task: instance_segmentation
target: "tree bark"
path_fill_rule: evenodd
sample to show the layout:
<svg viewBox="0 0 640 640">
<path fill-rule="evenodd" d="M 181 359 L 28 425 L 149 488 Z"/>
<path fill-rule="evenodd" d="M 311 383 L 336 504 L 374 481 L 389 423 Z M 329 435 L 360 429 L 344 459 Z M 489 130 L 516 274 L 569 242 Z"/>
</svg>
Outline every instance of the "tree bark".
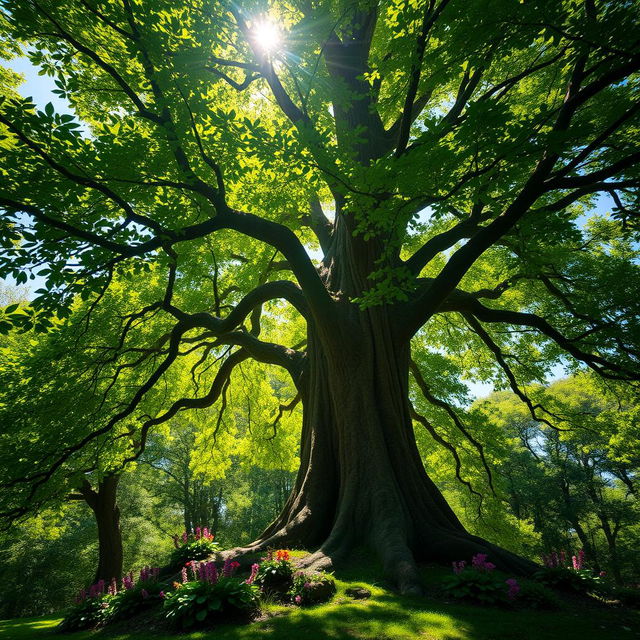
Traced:
<svg viewBox="0 0 640 640">
<path fill-rule="evenodd" d="M 98 564 L 95 578 L 96 582 L 101 579 L 108 583 L 112 578 L 119 579 L 122 574 L 123 566 L 123 549 L 120 525 L 120 512 L 117 503 L 117 490 L 120 477 L 116 475 L 111 475 L 102 479 L 98 486 L 98 491 L 94 490 L 86 479 L 79 490 L 94 513 L 98 530 L 99 552 Z"/>
<path fill-rule="evenodd" d="M 349 332 L 318 332 L 311 325 L 308 336 L 308 366 L 300 389 L 303 401 L 303 426 L 300 470 L 293 490 L 280 516 L 249 549 L 254 550 L 271 546 L 320 548 L 304 560 L 304 565 L 313 568 L 326 568 L 345 558 L 356 545 L 367 544 L 380 558 L 387 574 L 404 593 L 416 593 L 421 591 L 416 560 L 447 562 L 470 559 L 473 554 L 484 551 L 500 568 L 521 574 L 532 572 L 534 564 L 468 533 L 426 473 L 416 445 L 408 401 L 409 341 L 398 338 L 389 311 L 383 306 L 361 311 L 354 305 L 346 303 L 335 311 L 341 315 L 339 325 L 352 328 Z"/>
</svg>

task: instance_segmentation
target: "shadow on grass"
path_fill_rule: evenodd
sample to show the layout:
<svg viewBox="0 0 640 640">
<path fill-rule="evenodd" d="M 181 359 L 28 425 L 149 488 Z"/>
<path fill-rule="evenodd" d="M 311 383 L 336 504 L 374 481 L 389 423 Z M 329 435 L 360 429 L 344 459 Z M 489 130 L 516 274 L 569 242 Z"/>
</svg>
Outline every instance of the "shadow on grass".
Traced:
<svg viewBox="0 0 640 640">
<path fill-rule="evenodd" d="M 0 622 L 0 640 L 204 640 L 338 640 L 350 638 L 367 640 L 640 640 L 640 613 L 624 609 L 608 609 L 583 603 L 554 612 L 523 610 L 511 610 L 452 603 L 426 597 L 402 597 L 385 588 L 385 583 L 377 579 L 381 575 L 378 567 L 365 564 L 359 559 L 336 574 L 338 594 L 332 603 L 302 609 L 270 605 L 265 606 L 267 618 L 253 623 L 241 625 L 220 625 L 211 630 L 176 634 L 164 629 L 152 629 L 133 620 L 98 632 L 83 632 L 71 634 L 57 634 L 52 632 L 57 621 L 55 617 Z M 440 567 L 424 569 L 426 587 L 437 585 L 448 571 Z M 355 601 L 345 595 L 345 589 L 351 586 L 363 586 L 373 593 L 370 599 Z"/>
</svg>

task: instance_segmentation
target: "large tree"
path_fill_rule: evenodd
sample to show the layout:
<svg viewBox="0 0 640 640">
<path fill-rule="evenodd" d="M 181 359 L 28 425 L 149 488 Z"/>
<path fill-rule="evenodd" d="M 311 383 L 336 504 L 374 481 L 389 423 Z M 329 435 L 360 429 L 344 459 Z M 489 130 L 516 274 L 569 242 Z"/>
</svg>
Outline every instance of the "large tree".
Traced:
<svg viewBox="0 0 640 640">
<path fill-rule="evenodd" d="M 415 559 L 453 560 L 484 550 L 502 567 L 526 572 L 527 562 L 466 532 L 425 471 L 415 443 L 408 391 L 412 338 L 431 353 L 410 365 L 420 392 L 446 414 L 482 457 L 482 446 L 461 421 L 450 396 L 438 395 L 439 356 L 453 345 L 481 345 L 534 415 L 550 418 L 528 398 L 522 383 L 554 362 L 578 363 L 612 379 L 637 380 L 638 302 L 627 294 L 639 280 L 630 235 L 637 224 L 640 47 L 636 3 L 598 0 L 358 0 L 222 1 L 194 0 L 2 0 L 4 29 L 55 82 L 74 113 L 58 114 L 51 105 L 39 112 L 29 100 L 8 100 L 2 105 L 0 271 L 22 280 L 35 268 L 47 281 L 27 313 L 7 312 L 3 325 L 40 326 L 53 314 L 65 317 L 79 293 L 96 309 L 113 280 L 129 274 L 164 273 L 164 294 L 125 318 L 111 337 L 111 357 L 126 370 L 142 360 L 155 368 L 110 418 L 95 424 L 90 435 L 13 483 L 29 496 L 63 469 L 82 447 L 135 415 L 142 435 L 182 410 L 207 406 L 224 396 L 233 369 L 249 358 L 287 369 L 303 405 L 300 471 L 293 491 L 280 516 L 249 549 L 299 543 L 319 550 L 307 559 L 314 567 L 341 560 L 356 542 L 370 544 L 403 591 L 419 589 Z M 137 416 L 138 404 L 183 361 L 184 352 L 196 353 L 216 371 L 206 390 L 171 399 L 157 416 Z M 137 328 L 159 320 L 172 326 L 143 350 L 127 348 Z M 586 224 L 582 215 L 603 193 L 611 196 L 615 216 Z M 306 323 L 306 339 L 297 335 L 300 318 Z M 277 321 L 295 324 L 278 330 Z"/>
</svg>

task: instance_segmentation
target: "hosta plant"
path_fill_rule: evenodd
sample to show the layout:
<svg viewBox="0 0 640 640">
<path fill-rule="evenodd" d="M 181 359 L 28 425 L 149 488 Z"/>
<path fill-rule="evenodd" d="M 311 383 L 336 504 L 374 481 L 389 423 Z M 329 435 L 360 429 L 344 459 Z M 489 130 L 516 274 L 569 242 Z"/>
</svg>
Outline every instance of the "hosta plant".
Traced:
<svg viewBox="0 0 640 640">
<path fill-rule="evenodd" d="M 585 569 L 575 570 L 558 566 L 556 567 L 544 567 L 534 573 L 532 577 L 536 581 L 545 586 L 565 591 L 571 591 L 580 593 L 592 590 L 596 587 L 597 581 L 591 571 Z"/>
<path fill-rule="evenodd" d="M 266 557 L 259 566 L 255 579 L 255 583 L 265 592 L 277 595 L 283 595 L 292 587 L 294 570 L 291 561 L 290 551 L 286 550 L 278 550 L 274 552 L 269 551 Z"/>
<path fill-rule="evenodd" d="M 122 579 L 122 588 L 117 591 L 113 580 L 110 590 L 113 594 L 110 600 L 110 620 L 125 619 L 130 617 L 142 610 L 152 607 L 161 603 L 164 597 L 164 584 L 158 581 L 159 569 L 150 569 L 146 567 L 141 570 L 139 580 L 134 582 L 132 573 Z"/>
<path fill-rule="evenodd" d="M 300 571 L 293 574 L 293 584 L 287 594 L 292 602 L 298 605 L 307 605 L 316 604 L 328 601 L 335 594 L 336 590 L 335 582 L 332 576 L 326 573 L 307 573 Z"/>
<path fill-rule="evenodd" d="M 178 567 L 184 566 L 186 562 L 206 559 L 218 551 L 219 545 L 214 540 L 214 535 L 209 532 L 208 528 L 203 528 L 197 527 L 193 532 L 189 533 L 185 531 L 182 535 L 173 537 L 175 548 L 171 556 L 171 566 Z"/>
<path fill-rule="evenodd" d="M 249 615 L 258 610 L 258 588 L 248 581 L 232 576 L 237 564 L 227 561 L 221 573 L 217 569 L 214 563 L 192 563 L 188 570 L 185 566 L 182 572 L 183 584 L 175 583 L 175 590 L 168 593 L 164 599 L 164 614 L 167 620 L 180 627 L 187 628 L 209 624 L 222 619 L 239 615 Z M 189 579 L 188 572 L 193 579 Z"/>
<path fill-rule="evenodd" d="M 88 590 L 82 589 L 76 598 L 75 604 L 67 613 L 59 626 L 60 631 L 73 631 L 94 628 L 106 623 L 109 619 L 111 614 L 110 601 L 113 596 L 111 592 L 111 586 L 107 587 L 104 580 L 101 580 L 91 586 Z"/>
<path fill-rule="evenodd" d="M 503 575 L 495 572 L 495 565 L 487 560 L 487 554 L 475 554 L 472 559 L 471 566 L 467 568 L 466 561 L 453 562 L 453 571 L 454 575 L 448 578 L 444 586 L 445 592 L 454 598 L 474 601 L 483 604 L 509 604 L 515 601 L 522 589 L 515 578 L 509 578 L 505 580 Z"/>
</svg>

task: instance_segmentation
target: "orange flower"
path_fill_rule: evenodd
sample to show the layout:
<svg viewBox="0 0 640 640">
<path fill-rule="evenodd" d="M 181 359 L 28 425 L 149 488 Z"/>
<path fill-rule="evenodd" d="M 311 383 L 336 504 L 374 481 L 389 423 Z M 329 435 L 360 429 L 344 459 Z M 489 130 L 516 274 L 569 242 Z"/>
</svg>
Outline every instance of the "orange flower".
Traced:
<svg viewBox="0 0 640 640">
<path fill-rule="evenodd" d="M 290 559 L 290 554 L 288 550 L 281 550 L 283 549 L 276 551 L 276 560 L 280 562 L 287 561 L 291 560 Z"/>
</svg>

